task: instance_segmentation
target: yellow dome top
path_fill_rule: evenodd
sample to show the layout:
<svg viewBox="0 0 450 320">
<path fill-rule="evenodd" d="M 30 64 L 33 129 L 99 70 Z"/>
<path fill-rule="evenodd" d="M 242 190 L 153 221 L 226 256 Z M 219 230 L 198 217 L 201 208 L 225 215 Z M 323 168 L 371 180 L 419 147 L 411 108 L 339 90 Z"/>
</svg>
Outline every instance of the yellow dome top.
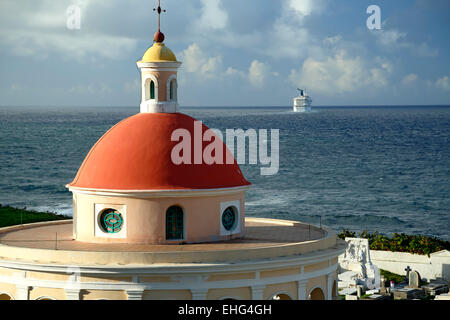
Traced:
<svg viewBox="0 0 450 320">
<path fill-rule="evenodd" d="M 149 48 L 145 53 L 141 61 L 142 62 L 165 62 L 163 61 L 172 62 L 176 62 L 177 60 L 175 54 L 167 47 L 166 47 L 164 43 L 160 42 L 155 42 L 152 47 Z"/>
</svg>

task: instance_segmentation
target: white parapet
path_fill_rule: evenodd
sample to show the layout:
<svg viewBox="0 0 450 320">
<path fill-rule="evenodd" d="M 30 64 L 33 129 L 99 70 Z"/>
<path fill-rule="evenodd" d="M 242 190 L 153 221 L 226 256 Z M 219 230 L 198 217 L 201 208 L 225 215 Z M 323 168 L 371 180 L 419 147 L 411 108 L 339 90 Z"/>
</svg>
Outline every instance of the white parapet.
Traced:
<svg viewBox="0 0 450 320">
<path fill-rule="evenodd" d="M 371 250 L 371 256 L 372 262 L 380 268 L 401 275 L 407 275 L 405 270 L 408 265 L 413 270 L 417 271 L 423 279 L 429 280 L 438 278 L 442 278 L 450 282 L 450 251 L 444 250 L 430 254 L 430 256 L 424 255 L 412 254 L 404 252 L 395 252 Z"/>
<path fill-rule="evenodd" d="M 177 102 L 173 101 L 168 101 L 170 102 L 163 101 L 157 102 L 153 100 L 149 100 L 141 103 L 140 108 L 140 112 L 143 113 L 175 113 L 179 112 L 179 106 Z"/>
</svg>

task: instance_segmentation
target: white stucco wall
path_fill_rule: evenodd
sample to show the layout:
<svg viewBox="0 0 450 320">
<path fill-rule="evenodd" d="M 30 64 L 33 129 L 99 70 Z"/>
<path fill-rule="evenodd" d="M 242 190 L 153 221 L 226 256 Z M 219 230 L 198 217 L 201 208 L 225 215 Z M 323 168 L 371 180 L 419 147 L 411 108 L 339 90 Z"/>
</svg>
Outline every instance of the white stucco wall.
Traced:
<svg viewBox="0 0 450 320">
<path fill-rule="evenodd" d="M 444 250 L 431 254 L 429 258 L 427 255 L 420 255 L 401 252 L 392 252 L 386 251 L 370 250 L 371 262 L 380 268 L 401 275 L 406 275 L 405 267 L 409 266 L 413 270 L 417 270 L 422 278 L 428 280 L 438 278 L 443 278 L 450 282 L 450 251 Z"/>
</svg>

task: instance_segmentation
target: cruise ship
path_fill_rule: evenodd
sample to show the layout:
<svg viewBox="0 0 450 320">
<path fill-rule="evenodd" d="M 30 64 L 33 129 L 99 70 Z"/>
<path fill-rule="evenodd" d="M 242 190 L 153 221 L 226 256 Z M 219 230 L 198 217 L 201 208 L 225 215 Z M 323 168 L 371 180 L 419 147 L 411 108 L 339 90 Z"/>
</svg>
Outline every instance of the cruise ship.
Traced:
<svg viewBox="0 0 450 320">
<path fill-rule="evenodd" d="M 304 89 L 297 89 L 299 92 L 299 96 L 294 98 L 293 108 L 294 112 L 307 112 L 311 111 L 311 109 L 312 99 L 306 94 L 306 90 Z"/>
</svg>

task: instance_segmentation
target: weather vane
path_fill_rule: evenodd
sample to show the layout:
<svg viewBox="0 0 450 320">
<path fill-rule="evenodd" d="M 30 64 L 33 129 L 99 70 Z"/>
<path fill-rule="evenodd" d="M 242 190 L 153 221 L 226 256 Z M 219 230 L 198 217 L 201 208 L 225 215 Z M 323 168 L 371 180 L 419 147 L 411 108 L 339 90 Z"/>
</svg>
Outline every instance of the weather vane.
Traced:
<svg viewBox="0 0 450 320">
<path fill-rule="evenodd" d="M 157 11 L 158 15 L 158 31 L 160 31 L 160 22 L 161 14 L 162 12 L 166 12 L 166 10 L 161 9 L 160 0 L 158 0 L 158 7 L 153 9 L 155 11 Z"/>
</svg>

